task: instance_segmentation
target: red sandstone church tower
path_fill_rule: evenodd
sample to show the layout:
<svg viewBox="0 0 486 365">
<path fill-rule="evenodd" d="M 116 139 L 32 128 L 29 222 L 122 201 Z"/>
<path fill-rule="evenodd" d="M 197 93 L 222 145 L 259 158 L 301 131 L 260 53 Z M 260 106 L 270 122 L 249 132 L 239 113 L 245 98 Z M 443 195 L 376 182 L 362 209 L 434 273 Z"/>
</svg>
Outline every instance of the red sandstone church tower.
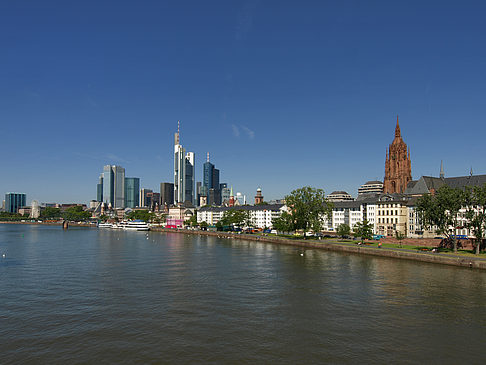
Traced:
<svg viewBox="0 0 486 365">
<path fill-rule="evenodd" d="M 411 173 L 411 168 L 410 151 L 402 138 L 398 120 L 398 115 L 397 118 L 397 123 L 395 131 L 395 137 L 386 154 L 384 188 L 384 193 L 404 193 L 408 183 L 412 180 Z"/>
</svg>

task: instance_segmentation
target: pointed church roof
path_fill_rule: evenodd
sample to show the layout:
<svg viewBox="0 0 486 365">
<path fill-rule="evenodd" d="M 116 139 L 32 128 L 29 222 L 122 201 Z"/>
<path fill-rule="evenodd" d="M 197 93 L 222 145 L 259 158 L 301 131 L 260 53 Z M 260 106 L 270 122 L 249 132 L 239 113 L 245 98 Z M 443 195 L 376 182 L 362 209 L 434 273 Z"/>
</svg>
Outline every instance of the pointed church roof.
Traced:
<svg viewBox="0 0 486 365">
<path fill-rule="evenodd" d="M 397 116 L 397 122 L 395 132 L 395 137 L 401 137 L 401 133 L 399 123 L 398 114 Z"/>
</svg>

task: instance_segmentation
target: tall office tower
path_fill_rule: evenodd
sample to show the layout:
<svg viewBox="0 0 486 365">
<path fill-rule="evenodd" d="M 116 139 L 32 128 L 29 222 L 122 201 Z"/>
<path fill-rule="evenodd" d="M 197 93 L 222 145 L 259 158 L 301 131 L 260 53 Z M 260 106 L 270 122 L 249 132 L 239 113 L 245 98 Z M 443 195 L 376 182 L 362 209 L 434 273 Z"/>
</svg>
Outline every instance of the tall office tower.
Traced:
<svg viewBox="0 0 486 365">
<path fill-rule="evenodd" d="M 103 200 L 107 205 L 111 204 L 112 208 L 125 208 L 125 170 L 122 166 L 109 165 L 105 165 L 103 171 Z"/>
<path fill-rule="evenodd" d="M 196 190 L 195 195 L 196 205 L 198 205 L 200 204 L 200 200 L 201 192 L 202 182 L 198 181 L 197 183 L 196 181 Z"/>
<path fill-rule="evenodd" d="M 138 206 L 139 202 L 140 183 L 140 179 L 138 178 L 133 177 L 131 178 L 125 178 L 125 207 L 130 208 L 134 208 Z"/>
<path fill-rule="evenodd" d="M 97 197 L 96 201 L 101 202 L 103 202 L 103 173 L 101 173 L 99 178 L 99 182 L 97 185 Z"/>
<path fill-rule="evenodd" d="M 200 190 L 202 194 L 204 192 L 207 197 L 207 202 L 210 206 L 214 204 L 219 205 L 221 204 L 221 192 L 219 180 L 219 171 L 209 160 L 209 151 L 207 154 L 207 161 L 203 165 L 203 183 L 204 189 Z"/>
<path fill-rule="evenodd" d="M 226 187 L 223 187 L 221 190 L 221 199 L 222 203 L 227 202 L 229 201 L 230 197 L 230 188 Z"/>
<path fill-rule="evenodd" d="M 195 155 L 192 151 L 187 153 L 180 143 L 180 126 L 178 121 L 178 130 L 175 134 L 174 149 L 174 203 L 183 203 L 187 200 L 194 205 L 194 186 L 195 182 L 194 178 L 195 170 Z"/>
<path fill-rule="evenodd" d="M 149 189 L 144 188 L 140 189 L 139 203 L 139 207 L 146 207 L 150 208 L 152 204 L 152 197 L 153 191 L 150 189 Z"/>
<path fill-rule="evenodd" d="M 161 207 L 166 206 L 164 205 L 170 206 L 174 204 L 174 184 L 172 183 L 161 183 L 160 186 L 160 201 Z"/>
<path fill-rule="evenodd" d="M 154 192 L 153 192 L 149 195 L 151 195 L 151 204 L 150 209 L 153 211 L 157 210 L 159 208 L 160 204 L 160 193 Z"/>
<path fill-rule="evenodd" d="M 26 194 L 22 193 L 16 193 L 10 192 L 5 194 L 5 211 L 11 213 L 17 213 L 19 208 L 25 207 L 26 203 Z"/>
</svg>

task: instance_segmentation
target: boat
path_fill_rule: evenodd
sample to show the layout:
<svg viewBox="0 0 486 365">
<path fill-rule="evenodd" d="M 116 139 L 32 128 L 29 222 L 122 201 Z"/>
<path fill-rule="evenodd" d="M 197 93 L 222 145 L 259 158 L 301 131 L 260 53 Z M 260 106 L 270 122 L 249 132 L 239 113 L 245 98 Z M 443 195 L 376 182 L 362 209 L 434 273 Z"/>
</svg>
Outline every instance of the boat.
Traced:
<svg viewBox="0 0 486 365">
<path fill-rule="evenodd" d="M 102 222 L 104 223 L 99 222 L 101 223 L 98 223 L 98 228 L 112 228 L 112 224 L 107 222 Z"/>
<path fill-rule="evenodd" d="M 145 222 L 141 220 L 136 220 L 132 221 L 124 222 L 123 229 L 128 230 L 143 231 L 147 231 L 150 229 L 148 224 Z"/>
</svg>

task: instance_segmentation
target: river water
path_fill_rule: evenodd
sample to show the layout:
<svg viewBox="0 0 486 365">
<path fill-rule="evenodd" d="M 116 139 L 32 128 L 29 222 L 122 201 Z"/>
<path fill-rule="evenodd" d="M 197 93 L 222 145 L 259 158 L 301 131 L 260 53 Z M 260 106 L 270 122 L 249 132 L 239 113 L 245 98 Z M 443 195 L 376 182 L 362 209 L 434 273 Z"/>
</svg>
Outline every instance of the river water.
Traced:
<svg viewBox="0 0 486 365">
<path fill-rule="evenodd" d="M 132 232 L 74 227 L 64 232 L 60 227 L 1 224 L 0 231 L 0 363 L 166 363 L 170 364 L 211 363 L 233 364 L 378 363 L 442 364 L 483 363 L 486 355 L 486 273 L 475 270 L 391 259 L 351 255 L 230 239 L 172 233 Z"/>
</svg>

